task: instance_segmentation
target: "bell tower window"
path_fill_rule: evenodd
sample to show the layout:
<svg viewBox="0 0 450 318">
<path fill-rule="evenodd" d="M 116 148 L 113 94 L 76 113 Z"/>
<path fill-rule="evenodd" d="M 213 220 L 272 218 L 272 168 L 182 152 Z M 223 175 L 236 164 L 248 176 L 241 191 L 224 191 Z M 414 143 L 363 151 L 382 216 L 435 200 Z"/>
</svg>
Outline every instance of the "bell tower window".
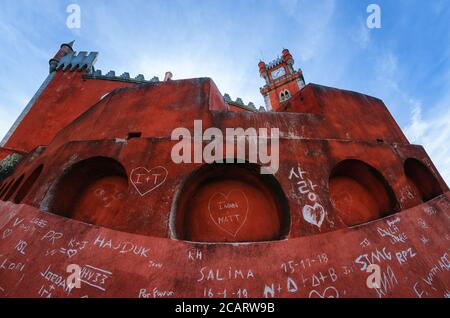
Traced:
<svg viewBox="0 0 450 318">
<path fill-rule="evenodd" d="M 283 90 L 280 94 L 280 102 L 283 102 L 289 99 L 290 99 L 291 95 L 289 91 L 287 89 Z"/>
</svg>

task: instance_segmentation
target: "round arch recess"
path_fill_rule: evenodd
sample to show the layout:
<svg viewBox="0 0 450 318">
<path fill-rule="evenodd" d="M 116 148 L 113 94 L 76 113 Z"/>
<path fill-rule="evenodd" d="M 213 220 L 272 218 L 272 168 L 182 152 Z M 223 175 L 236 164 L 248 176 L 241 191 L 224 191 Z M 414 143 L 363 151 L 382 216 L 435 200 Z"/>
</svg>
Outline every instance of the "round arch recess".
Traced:
<svg viewBox="0 0 450 318">
<path fill-rule="evenodd" d="M 178 239 L 189 241 L 217 243 L 224 242 L 250 242 L 279 240 L 287 237 L 290 229 L 290 215 L 288 202 L 277 180 L 271 175 L 261 175 L 259 166 L 247 163 L 216 163 L 203 166 L 192 174 L 184 184 L 175 199 L 174 208 L 172 212 L 174 236 Z"/>
<path fill-rule="evenodd" d="M 418 160 L 413 158 L 408 158 L 404 163 L 404 172 L 409 184 L 420 197 L 423 202 L 426 202 L 444 193 L 443 192 L 436 178 L 424 164 Z"/>
<path fill-rule="evenodd" d="M 57 182 L 54 188 L 51 200 L 48 208 L 50 212 L 80 221 L 87 223 L 119 230 L 124 226 L 121 223 L 121 218 L 116 216 L 121 212 L 128 189 L 128 178 L 125 170 L 119 162 L 113 159 L 105 157 L 93 157 L 77 163 L 70 167 Z"/>
<path fill-rule="evenodd" d="M 342 161 L 332 170 L 329 180 L 329 187 L 330 199 L 336 215 L 348 226 L 353 226 L 369 222 L 383 217 L 398 211 L 398 204 L 392 189 L 384 178 L 376 169 L 361 161 L 352 159 Z"/>
</svg>

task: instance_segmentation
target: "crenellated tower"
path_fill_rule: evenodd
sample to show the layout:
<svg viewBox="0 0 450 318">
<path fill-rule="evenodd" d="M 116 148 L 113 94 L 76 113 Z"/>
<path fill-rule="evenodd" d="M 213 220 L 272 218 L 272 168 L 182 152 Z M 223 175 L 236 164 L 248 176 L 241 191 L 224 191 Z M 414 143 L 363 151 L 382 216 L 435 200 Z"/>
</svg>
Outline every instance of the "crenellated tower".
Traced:
<svg viewBox="0 0 450 318">
<path fill-rule="evenodd" d="M 67 43 L 63 43 L 58 51 L 53 58 L 49 60 L 49 73 L 56 71 L 58 65 L 61 60 L 61 58 L 69 54 L 74 53 L 73 47 L 74 41 Z"/>
<path fill-rule="evenodd" d="M 294 60 L 288 49 L 283 49 L 281 57 L 276 59 L 268 64 L 262 61 L 258 63 L 260 75 L 266 82 L 265 86 L 261 87 L 260 91 L 264 98 L 267 111 L 273 110 L 277 111 L 282 103 L 288 100 L 305 86 L 305 83 L 302 71 L 300 69 L 296 70 L 294 68 Z"/>
</svg>

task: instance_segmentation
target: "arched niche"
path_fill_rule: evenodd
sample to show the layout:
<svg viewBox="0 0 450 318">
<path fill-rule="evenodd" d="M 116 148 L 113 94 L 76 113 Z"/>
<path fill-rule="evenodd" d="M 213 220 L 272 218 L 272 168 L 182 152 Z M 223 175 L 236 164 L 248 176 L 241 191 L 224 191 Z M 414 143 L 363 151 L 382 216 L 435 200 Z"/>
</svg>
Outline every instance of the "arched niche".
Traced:
<svg viewBox="0 0 450 318">
<path fill-rule="evenodd" d="M 25 181 L 18 191 L 14 199 L 15 204 L 16 203 L 20 203 L 25 197 L 29 192 L 33 186 L 40 175 L 43 169 L 43 165 L 39 165 L 31 174 Z"/>
<path fill-rule="evenodd" d="M 288 202 L 277 180 L 271 175 L 261 175 L 259 166 L 246 163 L 217 164 L 206 165 L 193 173 L 184 184 L 175 199 L 174 211 L 172 211 L 174 234 L 177 239 L 200 242 L 249 242 L 279 240 L 287 237 L 290 227 L 290 218 Z"/>
<path fill-rule="evenodd" d="M 1 196 L 1 195 L 7 184 L 7 183 L 8 182 L 4 181 L 1 186 L 0 189 L 0 198 Z"/>
<path fill-rule="evenodd" d="M 5 185 L 3 189 L 0 194 L 0 198 L 4 201 L 4 197 L 12 183 L 13 183 L 14 180 L 6 180 L 5 183 Z"/>
<path fill-rule="evenodd" d="M 341 162 L 332 170 L 329 180 L 329 187 L 330 199 L 336 215 L 348 226 L 353 226 L 375 220 L 397 211 L 397 202 L 394 194 L 390 186 L 381 174 L 375 169 L 362 161 L 356 160 L 346 160 Z"/>
<path fill-rule="evenodd" d="M 15 192 L 22 182 L 24 177 L 24 175 L 22 175 L 15 181 L 14 182 L 11 187 L 6 193 L 5 198 L 4 196 L 4 201 L 10 200 L 9 199 Z"/>
<path fill-rule="evenodd" d="M 430 200 L 442 194 L 443 192 L 437 180 L 427 167 L 418 160 L 413 158 L 410 158 L 404 161 L 404 172 L 409 184 L 421 198 L 422 201 L 425 202 Z"/>
<path fill-rule="evenodd" d="M 87 223 L 105 227 L 114 228 L 120 226 L 121 220 L 117 216 L 121 210 L 128 190 L 128 178 L 125 170 L 120 163 L 113 159 L 105 157 L 94 157 L 82 161 L 75 164 L 66 171 L 56 184 L 52 190 L 53 194 L 49 206 L 49 210 L 53 213 L 77 220 Z"/>
</svg>

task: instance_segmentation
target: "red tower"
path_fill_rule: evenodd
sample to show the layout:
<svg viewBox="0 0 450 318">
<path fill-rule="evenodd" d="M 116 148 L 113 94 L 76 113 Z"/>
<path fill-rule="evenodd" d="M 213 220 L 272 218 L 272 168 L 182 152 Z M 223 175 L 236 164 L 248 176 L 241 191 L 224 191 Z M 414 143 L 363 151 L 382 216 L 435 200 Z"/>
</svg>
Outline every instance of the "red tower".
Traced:
<svg viewBox="0 0 450 318">
<path fill-rule="evenodd" d="M 278 58 L 268 64 L 262 61 L 259 62 L 259 69 L 261 77 L 265 79 L 266 85 L 259 89 L 264 98 L 267 111 L 273 110 L 278 111 L 280 104 L 281 104 L 288 100 L 305 86 L 302 70 L 294 70 L 294 60 L 288 49 L 283 49 L 281 58 Z"/>
</svg>

